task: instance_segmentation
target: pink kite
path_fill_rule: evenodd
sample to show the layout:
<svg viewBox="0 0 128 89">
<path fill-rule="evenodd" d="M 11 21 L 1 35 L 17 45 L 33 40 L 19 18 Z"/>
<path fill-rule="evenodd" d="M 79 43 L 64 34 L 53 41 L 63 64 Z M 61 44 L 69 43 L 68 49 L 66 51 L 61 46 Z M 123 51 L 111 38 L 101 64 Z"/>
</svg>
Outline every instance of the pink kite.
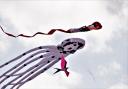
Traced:
<svg viewBox="0 0 128 89">
<path fill-rule="evenodd" d="M 67 71 L 68 67 L 66 67 L 67 63 L 65 59 L 63 54 L 62 53 L 61 62 L 61 69 L 57 68 L 54 68 L 58 70 L 53 74 L 55 74 L 61 71 L 64 71 L 67 77 L 69 76 L 69 72 Z"/>
</svg>

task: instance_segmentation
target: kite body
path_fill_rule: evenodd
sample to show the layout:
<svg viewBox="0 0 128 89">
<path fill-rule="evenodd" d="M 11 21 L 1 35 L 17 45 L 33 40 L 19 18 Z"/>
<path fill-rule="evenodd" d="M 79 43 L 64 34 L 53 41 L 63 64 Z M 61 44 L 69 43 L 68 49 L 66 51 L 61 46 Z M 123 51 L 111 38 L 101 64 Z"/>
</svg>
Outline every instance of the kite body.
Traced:
<svg viewBox="0 0 128 89">
<path fill-rule="evenodd" d="M 0 65 L 0 70 L 1 70 L 6 67 L 9 66 L 7 70 L 2 70 L 5 72 L 0 75 L 0 89 L 18 89 L 24 84 L 29 81 L 30 81 L 47 70 L 55 64 L 60 60 L 61 60 L 61 68 L 65 73 L 68 77 L 69 73 L 67 70 L 66 64 L 67 64 L 65 59 L 64 58 L 71 54 L 73 54 L 78 50 L 83 48 L 85 44 L 85 41 L 83 39 L 77 38 L 70 38 L 65 40 L 62 43 L 56 46 L 57 45 L 41 46 L 37 47 L 27 51 L 27 52 L 24 53 L 11 60 L 7 62 L 2 65 Z"/>
</svg>

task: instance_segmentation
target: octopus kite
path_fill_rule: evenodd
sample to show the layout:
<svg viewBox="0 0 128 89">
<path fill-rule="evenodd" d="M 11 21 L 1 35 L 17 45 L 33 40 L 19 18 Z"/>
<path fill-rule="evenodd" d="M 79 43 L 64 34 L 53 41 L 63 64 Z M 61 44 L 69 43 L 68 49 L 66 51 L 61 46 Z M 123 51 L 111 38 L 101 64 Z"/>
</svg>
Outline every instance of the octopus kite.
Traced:
<svg viewBox="0 0 128 89">
<path fill-rule="evenodd" d="M 9 88 L 10 89 L 15 89 L 13 88 L 19 89 L 22 85 L 38 76 L 39 75 L 47 70 L 60 60 L 61 60 L 61 69 L 57 68 L 56 67 L 57 71 L 54 74 L 60 71 L 64 71 L 67 76 L 69 75 L 69 72 L 67 70 L 66 63 L 67 63 L 65 59 L 68 55 L 73 54 L 78 50 L 83 48 L 85 45 L 85 41 L 83 39 L 77 38 L 71 38 L 64 40 L 62 43 L 56 46 L 54 45 L 44 46 L 40 46 L 32 49 L 24 53 L 9 61 L 2 65 L 0 65 L 0 68 L 3 68 L 7 66 L 10 66 L 11 63 L 15 62 L 17 63 L 9 68 L 11 69 L 5 70 L 5 72 L 1 75 L 0 76 L 0 89 L 7 89 L 8 86 Z"/>
</svg>

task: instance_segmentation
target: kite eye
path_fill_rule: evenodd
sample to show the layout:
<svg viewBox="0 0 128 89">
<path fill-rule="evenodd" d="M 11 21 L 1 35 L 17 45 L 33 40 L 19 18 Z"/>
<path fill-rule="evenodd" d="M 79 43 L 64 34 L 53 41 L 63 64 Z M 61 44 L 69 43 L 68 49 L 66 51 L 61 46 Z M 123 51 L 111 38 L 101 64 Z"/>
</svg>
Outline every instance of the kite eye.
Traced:
<svg viewBox="0 0 128 89">
<path fill-rule="evenodd" d="M 78 46 L 79 45 L 74 46 L 73 43 L 70 43 L 64 46 L 64 51 L 69 52 L 73 50 L 77 50 Z"/>
<path fill-rule="evenodd" d="M 73 46 L 77 46 L 78 44 L 77 43 L 73 43 Z"/>
<path fill-rule="evenodd" d="M 72 48 L 73 47 L 69 47 L 68 50 L 71 50 Z"/>
</svg>

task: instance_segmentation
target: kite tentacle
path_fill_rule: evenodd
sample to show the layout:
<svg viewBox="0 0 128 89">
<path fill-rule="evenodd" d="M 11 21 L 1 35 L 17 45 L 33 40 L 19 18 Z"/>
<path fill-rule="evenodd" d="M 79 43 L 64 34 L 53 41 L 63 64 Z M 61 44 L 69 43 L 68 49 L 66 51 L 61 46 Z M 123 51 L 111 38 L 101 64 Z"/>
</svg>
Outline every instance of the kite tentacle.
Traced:
<svg viewBox="0 0 128 89">
<path fill-rule="evenodd" d="M 20 67 L 16 69 L 16 70 L 9 74 L 9 76 L 13 76 L 14 74 L 22 69 L 29 64 L 41 58 L 46 57 L 52 53 L 46 53 L 48 54 L 41 55 L 31 60 L 26 63 L 22 64 L 24 65 L 21 64 L 21 67 L 19 64 Z M 4 75 L 12 71 L 13 70 L 15 70 L 13 68 L 9 70 L 10 71 L 6 73 L 5 72 L 3 76 L 0 77 L 3 77 Z M 4 78 L 4 79 L 0 81 L 0 83 L 1 83 L 7 79 L 9 78 L 7 77 Z M 28 60 L 30 59 L 29 57 Z M 26 60 L 27 60 L 27 59 L 26 58 Z"/>
<path fill-rule="evenodd" d="M 24 75 L 24 74 L 29 73 L 26 76 L 22 76 L 23 78 L 20 79 L 16 84 L 13 85 L 13 87 L 11 89 L 13 89 L 17 84 L 21 84 L 22 81 L 34 73 L 34 72 L 38 71 L 39 69 L 48 63 L 52 62 L 54 58 L 51 57 L 50 55 L 50 56 L 43 59 L 39 63 L 33 66 L 30 68 L 28 70 L 24 71 L 24 73 L 21 74 Z M 14 79 L 5 85 L 4 88 L 7 86 L 11 84 L 19 78 L 21 77 L 19 76 L 17 78 Z M 49 60 L 51 60 L 49 61 Z M 50 57 L 50 58 L 49 57 Z"/>
<path fill-rule="evenodd" d="M 16 79 L 18 79 L 23 76 L 24 76 L 24 74 L 28 72 L 30 69 L 30 71 L 34 69 L 35 69 L 39 68 L 37 67 L 41 65 L 40 61 L 38 64 L 34 65 L 28 69 L 21 73 L 20 74 L 19 76 L 16 76 L 16 78 L 12 80 L 2 87 L 3 88 L 5 88 L 9 85 L 13 84 L 16 85 L 21 83 L 14 83 L 16 84 L 12 83 L 18 80 Z"/>
<path fill-rule="evenodd" d="M 25 59 L 13 67 L 9 70 L 4 73 L 0 76 L 1 77 L 5 75 L 9 72 L 16 68 L 23 63 L 27 61 L 31 58 L 32 58 L 38 54 L 41 53 L 46 52 L 46 50 L 41 50 L 41 51 L 34 53 L 33 54 L 29 56 Z"/>
<path fill-rule="evenodd" d="M 41 65 L 41 63 L 37 63 L 39 64 L 34 65 L 27 70 L 19 74 L 19 76 L 16 76 L 16 78 L 12 80 L 2 87 L 4 89 L 8 86 L 13 84 L 14 85 L 21 84 L 19 83 L 12 83 L 14 82 L 21 77 L 26 73 L 27 73 L 28 70 L 32 70 L 36 68 L 37 70 L 37 67 Z"/>
<path fill-rule="evenodd" d="M 27 51 L 27 52 L 24 53 L 11 60 L 7 62 L 2 65 L 0 65 L 0 69 L 1 68 L 7 65 L 12 62 L 16 61 L 17 60 L 30 53 L 37 50 L 44 49 L 55 49 L 57 47 L 52 45 L 50 46 L 40 46 Z"/>
<path fill-rule="evenodd" d="M 18 89 L 24 84 L 29 81 L 33 79 L 47 70 L 59 61 L 61 58 L 59 58 L 55 60 L 49 64 L 44 68 L 39 71 L 30 77 L 25 81 L 20 84 L 19 85 L 16 89 Z"/>
<path fill-rule="evenodd" d="M 0 77 L 4 76 L 5 75 L 9 72 L 16 68 L 20 65 L 26 61 L 27 61 L 33 57 L 36 56 L 36 55 L 44 52 L 50 52 L 52 49 L 42 50 L 35 53 L 31 55 L 10 69 L 11 69 L 2 74 Z M 40 47 L 35 48 L 26 52 L 25 54 L 28 54 L 29 52 L 35 51 L 35 50 L 38 50 L 38 48 L 41 48 L 41 46 Z M 19 56 L 13 59 L 14 62 L 16 59 L 19 58 Z M 52 47 L 52 46 L 49 46 L 49 48 L 51 47 L 51 48 L 54 48 L 54 46 Z M 5 66 L 6 63 L 1 66 L 1 67 Z M 7 62 L 7 63 L 11 63 L 12 61 Z M 43 48 L 44 46 L 42 47 Z M 46 47 L 46 46 L 45 46 Z M 48 47 L 48 46 L 47 46 Z"/>
</svg>

